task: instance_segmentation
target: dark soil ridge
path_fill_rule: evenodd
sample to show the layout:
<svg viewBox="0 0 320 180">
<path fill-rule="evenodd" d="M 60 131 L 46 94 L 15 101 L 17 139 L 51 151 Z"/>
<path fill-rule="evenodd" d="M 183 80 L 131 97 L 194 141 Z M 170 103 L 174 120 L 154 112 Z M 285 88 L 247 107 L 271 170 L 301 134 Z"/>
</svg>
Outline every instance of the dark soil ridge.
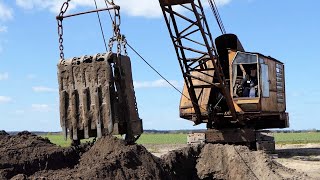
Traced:
<svg viewBox="0 0 320 180">
<path fill-rule="evenodd" d="M 31 178 L 32 179 L 42 178 L 47 179 L 120 179 L 172 179 L 168 176 L 168 172 L 163 167 L 160 159 L 148 152 L 144 146 L 133 144 L 135 145 L 127 145 L 124 141 L 111 136 L 107 136 L 97 140 L 97 142 L 85 153 L 81 157 L 77 166 L 72 169 L 63 169 L 56 171 L 44 171 L 35 173 Z"/>
<path fill-rule="evenodd" d="M 98 139 L 96 143 L 91 147 L 87 145 L 76 148 L 62 148 L 53 144 L 47 139 L 42 138 L 28 132 L 23 132 L 13 136 L 8 135 L 4 132 L 0 132 L 0 179 L 98 179 L 184 179 L 224 179 L 228 180 L 247 179 L 271 179 L 275 180 L 286 179 L 311 179 L 305 175 L 284 167 L 271 159 L 263 152 L 259 151 L 250 151 L 247 147 L 215 144 L 208 144 L 200 146 L 188 147 L 172 151 L 160 158 L 153 156 L 144 146 L 138 145 L 128 145 L 123 141 L 112 136 L 108 136 Z"/>
<path fill-rule="evenodd" d="M 18 133 L 17 135 L 11 136 L 7 133 L 5 131 L 1 131 L 0 136 L 0 179 L 9 179 L 18 174 L 24 174 L 28 176 L 42 170 L 54 170 L 68 167 L 71 168 L 75 166 L 78 162 L 80 158 L 81 153 L 85 151 L 85 150 L 88 145 L 84 145 L 79 148 L 62 148 L 53 144 L 47 139 L 40 137 L 36 136 L 36 135 L 26 131 Z"/>
</svg>

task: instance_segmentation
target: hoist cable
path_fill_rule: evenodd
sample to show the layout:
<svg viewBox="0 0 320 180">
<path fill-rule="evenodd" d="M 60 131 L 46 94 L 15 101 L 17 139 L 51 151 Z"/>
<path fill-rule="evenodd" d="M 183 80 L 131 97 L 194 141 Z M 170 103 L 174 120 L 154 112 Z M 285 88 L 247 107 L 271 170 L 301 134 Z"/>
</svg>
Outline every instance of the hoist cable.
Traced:
<svg viewBox="0 0 320 180">
<path fill-rule="evenodd" d="M 223 33 L 226 34 L 226 31 L 223 23 L 218 9 L 216 5 L 216 4 L 215 0 L 213 0 L 213 3 L 217 13 L 218 17 L 219 20 L 223 30 Z"/>
<path fill-rule="evenodd" d="M 218 25 L 223 35 L 224 33 L 225 35 L 225 30 L 220 16 L 216 5 L 214 1 L 210 0 L 208 0 L 209 3 L 212 11 L 216 19 Z"/>
<path fill-rule="evenodd" d="M 146 60 L 146 59 L 141 56 L 131 45 L 127 42 L 128 47 L 140 57 L 151 69 L 155 72 L 164 80 L 173 88 L 183 96 L 189 100 L 193 104 L 206 111 L 206 109 L 200 106 L 199 105 L 199 104 L 191 100 L 187 95 L 183 94 L 183 92 L 176 87 L 167 79 L 147 61 Z M 107 47 L 103 30 L 101 22 L 99 13 L 97 12 L 98 17 L 101 31 L 102 33 L 103 38 L 106 49 L 107 51 Z M 108 10 L 111 21 L 114 23 L 114 19 L 113 21 L 110 11 L 110 10 Z M 96 0 L 94 0 L 96 8 L 97 10 L 97 5 Z M 106 1 L 105 2 L 108 9 L 108 5 Z"/>
<path fill-rule="evenodd" d="M 214 15 L 218 25 L 222 33 L 222 34 L 226 34 L 226 31 L 224 27 L 223 23 L 221 19 L 221 17 L 219 13 L 218 9 L 214 0 L 208 0 L 210 7 Z"/>
<path fill-rule="evenodd" d="M 98 11 L 97 14 L 99 22 L 100 28 L 102 34 L 103 40 L 105 47 L 107 53 L 108 50 L 106 42 L 104 33 L 101 21 L 100 16 Z M 95 6 L 97 10 L 98 8 L 96 1 L 97 0 L 94 0 Z"/>
<path fill-rule="evenodd" d="M 113 21 L 112 16 L 110 10 L 108 10 L 109 15 L 112 22 L 114 22 L 114 19 Z M 105 3 L 107 8 L 109 8 L 108 5 L 107 1 L 106 0 L 104 1 Z"/>
<path fill-rule="evenodd" d="M 214 9 L 216 13 L 217 18 L 219 22 L 219 26 L 221 27 L 222 31 L 223 35 L 224 34 L 226 33 L 223 23 L 221 19 L 221 17 L 215 2 L 214 0 L 211 0 L 211 4 L 212 4 Z"/>
</svg>

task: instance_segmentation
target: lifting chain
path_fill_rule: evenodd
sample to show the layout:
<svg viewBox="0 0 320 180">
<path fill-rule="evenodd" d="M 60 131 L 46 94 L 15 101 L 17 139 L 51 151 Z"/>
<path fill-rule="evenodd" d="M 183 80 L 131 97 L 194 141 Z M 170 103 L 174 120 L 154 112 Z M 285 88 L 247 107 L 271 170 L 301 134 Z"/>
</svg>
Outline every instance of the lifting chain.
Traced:
<svg viewBox="0 0 320 180">
<path fill-rule="evenodd" d="M 117 56 L 119 56 L 123 49 L 124 55 L 128 56 L 127 55 L 127 47 L 126 49 L 127 42 L 124 35 L 121 34 L 120 31 L 121 20 L 120 11 L 119 9 L 115 9 L 115 13 L 113 23 L 113 36 L 109 41 L 108 48 L 109 46 L 109 52 L 112 52 L 113 43 L 116 41 L 117 43 Z M 61 7 L 59 15 L 56 17 L 58 26 L 59 45 L 60 55 L 60 59 L 64 59 L 64 51 L 63 40 L 64 42 L 63 36 L 64 32 L 63 31 L 63 17 L 69 6 L 69 4 L 71 0 L 66 0 Z M 105 2 L 111 5 L 115 5 L 114 0 L 105 0 Z"/>
<path fill-rule="evenodd" d="M 119 9 L 115 9 L 114 19 L 113 22 L 112 27 L 113 25 L 113 36 L 109 41 L 109 52 L 113 52 L 112 51 L 113 44 L 116 40 L 117 44 L 117 56 L 119 56 L 123 49 L 124 55 L 128 56 L 127 55 L 127 47 L 126 49 L 127 42 L 125 36 L 121 34 L 120 30 L 121 20 L 120 11 Z M 107 0 L 105 1 L 109 3 L 109 1 Z M 111 3 L 115 4 L 114 3 L 113 0 Z"/>
<path fill-rule="evenodd" d="M 63 50 L 64 52 L 63 39 L 63 26 L 62 22 L 63 20 L 63 16 L 67 10 L 69 6 L 69 2 L 72 0 L 67 0 L 67 1 L 63 3 L 62 7 L 61 7 L 59 15 L 56 17 L 58 25 L 59 44 L 60 55 L 60 59 L 64 60 L 64 54 Z"/>
</svg>

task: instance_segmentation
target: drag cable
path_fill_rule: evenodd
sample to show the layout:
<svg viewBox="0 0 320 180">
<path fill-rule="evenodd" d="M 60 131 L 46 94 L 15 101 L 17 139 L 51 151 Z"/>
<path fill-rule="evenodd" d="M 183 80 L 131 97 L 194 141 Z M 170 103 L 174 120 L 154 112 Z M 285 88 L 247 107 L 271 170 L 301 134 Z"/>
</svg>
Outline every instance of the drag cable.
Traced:
<svg viewBox="0 0 320 180">
<path fill-rule="evenodd" d="M 107 45 L 106 42 L 104 33 L 101 21 L 100 16 L 98 11 L 97 14 L 99 22 L 100 28 L 102 34 L 103 40 L 105 47 L 106 51 L 108 51 Z M 96 9 L 98 9 L 97 5 L 96 0 L 94 0 L 95 5 Z"/>
<path fill-rule="evenodd" d="M 259 178 L 257 176 L 250 167 L 247 163 L 243 158 L 239 152 L 237 150 L 235 146 L 233 146 L 234 149 L 239 156 L 240 158 L 244 163 L 247 167 L 252 173 L 257 180 L 259 180 Z"/>
<path fill-rule="evenodd" d="M 151 69 L 155 72 L 164 80 L 173 88 L 183 96 L 193 103 L 193 104 L 206 111 L 206 109 L 205 109 L 200 106 L 195 102 L 193 101 L 181 91 L 176 87 L 167 79 L 157 70 L 149 63 L 146 60 L 146 59 L 141 56 L 131 45 L 127 42 L 128 47 L 138 55 Z"/>
</svg>

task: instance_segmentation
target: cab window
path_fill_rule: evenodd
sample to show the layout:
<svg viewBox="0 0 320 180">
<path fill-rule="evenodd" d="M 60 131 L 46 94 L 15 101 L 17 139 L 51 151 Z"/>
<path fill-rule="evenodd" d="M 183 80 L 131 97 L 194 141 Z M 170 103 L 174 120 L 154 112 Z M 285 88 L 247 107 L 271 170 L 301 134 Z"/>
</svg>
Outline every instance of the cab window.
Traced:
<svg viewBox="0 0 320 180">
<path fill-rule="evenodd" d="M 254 54 L 242 52 L 238 52 L 233 61 L 232 66 L 232 77 L 233 97 L 236 98 L 241 97 L 248 98 L 252 98 L 259 97 L 258 87 L 259 87 L 258 65 L 258 56 Z"/>
</svg>

